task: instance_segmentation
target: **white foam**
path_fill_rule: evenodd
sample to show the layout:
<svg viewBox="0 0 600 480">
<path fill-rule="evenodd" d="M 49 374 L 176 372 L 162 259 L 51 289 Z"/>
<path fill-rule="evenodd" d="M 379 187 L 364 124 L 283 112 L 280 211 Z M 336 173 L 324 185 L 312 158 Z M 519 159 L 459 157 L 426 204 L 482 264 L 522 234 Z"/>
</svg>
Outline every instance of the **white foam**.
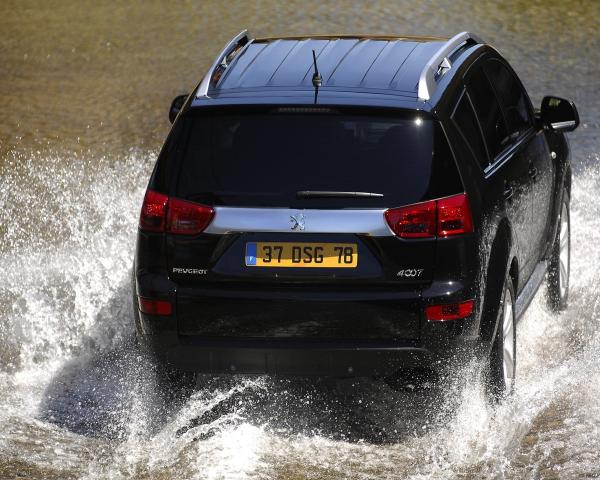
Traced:
<svg viewBox="0 0 600 480">
<path fill-rule="evenodd" d="M 600 435 L 599 381 L 600 339 L 598 335 L 600 235 L 600 172 L 596 166 L 580 170 L 574 180 L 572 202 L 572 260 L 570 308 L 559 316 L 548 311 L 541 291 L 518 326 L 518 385 L 514 396 L 494 410 L 485 403 L 477 368 L 470 366 L 441 403 L 425 398 L 427 405 L 419 413 L 419 394 L 393 392 L 386 387 L 363 381 L 349 388 L 357 397 L 320 397 L 316 390 L 305 396 L 290 393 L 294 388 L 263 379 L 246 379 L 199 390 L 181 405 L 166 403 L 154 389 L 148 364 L 123 344 L 131 333 L 129 270 L 132 258 L 138 211 L 154 155 L 133 153 L 121 160 L 28 156 L 14 157 L 12 167 L 0 178 L 0 222 L 3 241 L 0 249 L 0 457 L 23 460 L 47 469 L 92 477 L 123 478 L 139 475 L 199 478 L 275 477 L 301 471 L 307 475 L 366 478 L 449 478 L 457 476 L 502 477 L 544 476 L 550 470 L 558 476 L 600 476 L 596 460 Z M 361 425 L 351 425 L 353 416 L 385 433 L 387 440 L 377 445 L 377 437 L 366 431 L 364 440 L 341 438 L 337 430 L 361 431 Z M 220 416 L 195 424 L 195 420 L 230 402 Z"/>
</svg>

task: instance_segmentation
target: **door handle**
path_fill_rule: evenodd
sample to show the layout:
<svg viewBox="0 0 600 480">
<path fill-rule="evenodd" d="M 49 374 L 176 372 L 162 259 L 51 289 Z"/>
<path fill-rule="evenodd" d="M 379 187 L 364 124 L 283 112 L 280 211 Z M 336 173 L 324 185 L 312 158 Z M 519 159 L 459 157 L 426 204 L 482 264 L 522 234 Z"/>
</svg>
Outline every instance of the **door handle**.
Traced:
<svg viewBox="0 0 600 480">
<path fill-rule="evenodd" d="M 530 165 L 528 173 L 530 178 L 534 181 L 537 179 L 538 173 L 539 173 L 537 168 L 532 165 Z"/>
<path fill-rule="evenodd" d="M 503 193 L 505 200 L 507 200 L 511 199 L 514 193 L 514 191 L 512 186 L 508 184 L 506 184 L 504 188 L 504 192 Z"/>
</svg>

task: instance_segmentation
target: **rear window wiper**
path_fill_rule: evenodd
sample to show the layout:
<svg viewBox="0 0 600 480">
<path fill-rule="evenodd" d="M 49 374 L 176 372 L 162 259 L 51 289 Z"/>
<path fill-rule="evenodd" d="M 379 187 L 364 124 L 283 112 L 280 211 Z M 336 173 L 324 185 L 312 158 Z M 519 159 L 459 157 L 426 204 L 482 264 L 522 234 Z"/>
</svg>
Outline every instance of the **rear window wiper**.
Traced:
<svg viewBox="0 0 600 480">
<path fill-rule="evenodd" d="M 306 191 L 299 191 L 296 193 L 297 197 L 304 198 L 362 198 L 383 197 L 384 195 L 380 193 L 366 192 L 354 192 L 332 191 L 316 191 L 308 190 Z"/>
</svg>

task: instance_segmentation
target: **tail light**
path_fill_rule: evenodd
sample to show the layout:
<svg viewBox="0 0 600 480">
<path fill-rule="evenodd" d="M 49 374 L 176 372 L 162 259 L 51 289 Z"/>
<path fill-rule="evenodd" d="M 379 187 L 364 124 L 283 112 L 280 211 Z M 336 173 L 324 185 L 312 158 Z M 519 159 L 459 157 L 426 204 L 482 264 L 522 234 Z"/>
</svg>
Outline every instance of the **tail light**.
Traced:
<svg viewBox="0 0 600 480">
<path fill-rule="evenodd" d="M 142 231 L 157 232 L 161 232 L 192 235 L 200 233 L 205 230 L 212 220 L 214 216 L 214 209 L 208 206 L 203 205 L 175 198 L 171 198 L 163 194 L 148 189 L 145 196 L 141 211 L 139 227 Z"/>
<path fill-rule="evenodd" d="M 145 231 L 156 232 L 164 232 L 167 207 L 168 200 L 169 200 L 168 196 L 149 190 L 148 190 L 145 195 L 141 211 L 139 228 Z"/>
<path fill-rule="evenodd" d="M 396 235 L 402 238 L 425 238 L 444 237 L 460 234 L 469 233 L 473 231 L 472 217 L 466 192 L 457 195 L 387 210 L 384 215 L 389 226 Z"/>
<path fill-rule="evenodd" d="M 469 300 L 464 302 L 439 305 L 435 305 L 427 306 L 425 310 L 426 316 L 429 321 L 439 321 L 456 320 L 464 318 L 472 314 L 474 306 L 474 300 Z"/>
<path fill-rule="evenodd" d="M 142 313 L 151 315 L 166 316 L 171 315 L 172 311 L 172 305 L 170 301 L 164 300 L 160 300 L 150 299 L 142 297 L 138 297 L 138 301 L 139 309 Z"/>
<path fill-rule="evenodd" d="M 404 238 L 419 238 L 434 237 L 436 232 L 436 200 L 425 202 L 388 210 L 385 213 L 385 217 L 388 224 L 397 236 Z"/>
<path fill-rule="evenodd" d="M 182 200 L 175 198 L 171 198 L 168 205 L 167 226 L 167 231 L 171 233 L 180 234 L 197 234 L 202 232 L 211 222 L 214 215 L 214 210 L 210 207 Z"/>
<path fill-rule="evenodd" d="M 467 194 L 463 193 L 461 194 L 444 198 L 437 201 L 438 220 L 437 232 L 438 236 L 443 237 L 460 234 L 469 233 L 473 231 L 472 218 Z"/>
</svg>

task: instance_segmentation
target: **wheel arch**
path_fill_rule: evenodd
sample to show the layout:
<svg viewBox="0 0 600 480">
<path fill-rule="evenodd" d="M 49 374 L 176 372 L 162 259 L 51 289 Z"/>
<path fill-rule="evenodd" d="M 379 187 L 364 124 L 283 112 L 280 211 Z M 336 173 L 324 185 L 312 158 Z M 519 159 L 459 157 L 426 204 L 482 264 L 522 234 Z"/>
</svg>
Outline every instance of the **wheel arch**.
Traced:
<svg viewBox="0 0 600 480">
<path fill-rule="evenodd" d="M 498 310 L 506 276 L 510 276 L 515 292 L 517 291 L 519 279 L 519 265 L 513 249 L 512 229 L 508 220 L 504 217 L 498 225 L 490 250 L 489 259 L 484 277 L 485 287 L 483 291 L 483 300 L 481 308 L 480 337 L 490 348 L 497 330 Z"/>
</svg>

